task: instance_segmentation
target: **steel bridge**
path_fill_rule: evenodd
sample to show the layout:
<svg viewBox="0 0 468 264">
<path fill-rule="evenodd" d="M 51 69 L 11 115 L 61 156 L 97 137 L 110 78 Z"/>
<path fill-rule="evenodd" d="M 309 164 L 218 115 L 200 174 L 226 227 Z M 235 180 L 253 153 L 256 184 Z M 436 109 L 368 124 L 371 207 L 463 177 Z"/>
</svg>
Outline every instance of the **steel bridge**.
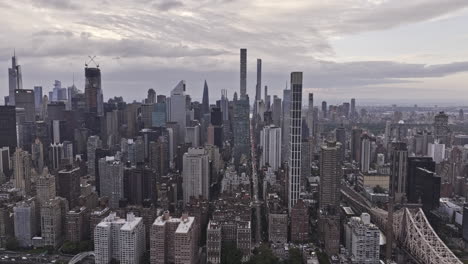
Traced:
<svg viewBox="0 0 468 264">
<path fill-rule="evenodd" d="M 393 233 L 395 241 L 402 247 L 417 261 L 424 264 L 463 264 L 444 243 L 435 232 L 430 224 L 421 208 L 412 208 L 404 207 L 393 212 Z M 382 230 L 385 232 L 387 226 L 388 212 L 382 209 L 370 205 L 365 198 L 361 196 L 349 187 L 345 186 L 341 190 L 344 199 L 349 202 L 352 207 L 359 212 L 368 212 L 371 216 L 372 221 Z"/>
</svg>

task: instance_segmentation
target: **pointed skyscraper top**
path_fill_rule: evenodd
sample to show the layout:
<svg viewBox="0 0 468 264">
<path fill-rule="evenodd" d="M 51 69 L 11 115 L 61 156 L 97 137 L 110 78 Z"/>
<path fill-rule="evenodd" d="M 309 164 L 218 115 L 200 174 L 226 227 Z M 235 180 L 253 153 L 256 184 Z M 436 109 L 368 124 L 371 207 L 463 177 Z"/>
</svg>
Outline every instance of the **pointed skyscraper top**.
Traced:
<svg viewBox="0 0 468 264">
<path fill-rule="evenodd" d="M 208 86 L 206 81 L 205 79 L 203 92 L 202 105 L 202 113 L 203 115 L 209 113 L 209 95 Z"/>
</svg>

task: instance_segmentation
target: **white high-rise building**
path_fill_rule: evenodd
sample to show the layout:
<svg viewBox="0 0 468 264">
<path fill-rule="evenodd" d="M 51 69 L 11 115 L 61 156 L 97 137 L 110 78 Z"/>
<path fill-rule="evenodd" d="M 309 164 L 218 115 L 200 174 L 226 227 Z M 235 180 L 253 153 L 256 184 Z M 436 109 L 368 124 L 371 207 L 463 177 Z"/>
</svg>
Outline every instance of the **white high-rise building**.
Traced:
<svg viewBox="0 0 468 264">
<path fill-rule="evenodd" d="M 184 154 L 183 159 L 183 194 L 184 203 L 188 202 L 192 196 L 197 197 L 202 196 L 209 201 L 210 172 L 209 174 L 209 159 L 207 151 L 203 148 L 189 148 L 187 153 Z"/>
<path fill-rule="evenodd" d="M 51 175 L 48 170 L 49 169 L 45 169 L 42 174 L 41 176 L 36 179 L 36 190 L 37 198 L 40 204 L 43 204 L 51 199 L 55 198 L 56 194 L 56 183 L 55 176 Z"/>
<path fill-rule="evenodd" d="M 123 165 L 120 161 L 115 159 L 115 157 L 107 157 L 99 159 L 99 169 L 100 195 L 105 196 L 109 198 L 109 208 L 119 208 L 119 201 L 124 198 L 123 177 Z"/>
<path fill-rule="evenodd" d="M 266 166 L 264 165 L 269 164 L 272 169 L 276 171 L 281 165 L 281 154 L 282 148 L 281 144 L 282 140 L 281 133 L 281 128 L 272 125 L 264 127 L 260 134 L 260 145 L 263 149 L 262 154 L 260 161 L 261 166 Z"/>
<path fill-rule="evenodd" d="M 94 242 L 95 264 L 108 264 L 113 259 L 120 261 L 120 242 L 119 238 L 120 228 L 126 223 L 125 219 L 120 218 L 116 216 L 116 213 L 112 213 L 105 218 L 95 227 L 94 232 Z"/>
<path fill-rule="evenodd" d="M 346 247 L 353 264 L 377 264 L 381 263 L 379 259 L 380 249 L 380 232 L 378 227 L 370 223 L 370 214 L 364 213 L 359 217 L 352 217 L 345 227 Z"/>
<path fill-rule="evenodd" d="M 441 163 L 445 158 L 445 144 L 441 144 L 441 143 L 436 142 L 434 143 L 429 143 L 428 146 L 428 156 L 432 157 L 434 161 L 437 164 Z"/>
<path fill-rule="evenodd" d="M 288 206 L 290 212 L 299 198 L 301 174 L 301 155 L 302 139 L 301 141 L 302 133 L 302 86 L 303 76 L 302 72 L 293 72 L 291 75 L 291 91 L 289 125 L 290 129 L 289 150 L 289 178 L 288 191 L 289 197 Z"/>
<path fill-rule="evenodd" d="M 120 264 L 127 264 L 140 263 L 141 258 L 146 250 L 145 226 L 144 226 L 142 217 L 136 217 L 131 213 L 127 214 L 127 218 L 125 223 L 120 229 L 119 235 L 120 253 Z"/>
<path fill-rule="evenodd" d="M 194 148 L 200 147 L 200 126 L 199 124 L 195 124 L 195 125 L 188 127 L 186 127 L 185 142 L 186 143 L 191 143 Z"/>
<path fill-rule="evenodd" d="M 178 133 L 179 137 L 179 142 L 184 142 L 185 136 L 185 131 L 187 118 L 186 95 L 185 96 L 186 86 L 185 81 L 182 80 L 177 84 L 171 92 L 170 100 L 165 101 L 169 104 L 168 120 L 172 122 L 177 122 L 179 129 Z"/>
</svg>

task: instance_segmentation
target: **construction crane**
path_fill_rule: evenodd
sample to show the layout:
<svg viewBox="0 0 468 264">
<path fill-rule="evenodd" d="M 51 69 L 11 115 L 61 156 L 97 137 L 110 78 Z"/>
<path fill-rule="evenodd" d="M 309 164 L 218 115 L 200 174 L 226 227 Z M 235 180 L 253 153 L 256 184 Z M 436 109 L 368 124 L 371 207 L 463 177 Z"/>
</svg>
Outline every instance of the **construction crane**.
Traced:
<svg viewBox="0 0 468 264">
<path fill-rule="evenodd" d="M 98 68 L 99 68 L 99 64 L 95 62 L 97 61 L 93 60 L 97 57 L 94 55 L 95 56 L 90 57 L 92 56 L 88 56 L 89 60 L 86 62 L 85 63 L 85 67 L 88 67 L 88 63 L 89 65 L 92 61 L 96 66 Z"/>
</svg>

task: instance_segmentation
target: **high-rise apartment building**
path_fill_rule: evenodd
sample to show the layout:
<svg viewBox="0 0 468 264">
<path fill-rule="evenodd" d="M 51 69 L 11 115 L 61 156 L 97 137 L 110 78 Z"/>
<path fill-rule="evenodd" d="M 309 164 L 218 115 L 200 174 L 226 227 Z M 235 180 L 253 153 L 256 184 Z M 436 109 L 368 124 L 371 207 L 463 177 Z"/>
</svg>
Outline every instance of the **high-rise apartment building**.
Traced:
<svg viewBox="0 0 468 264">
<path fill-rule="evenodd" d="M 88 208 L 84 206 L 78 207 L 72 209 L 66 213 L 66 217 L 65 222 L 66 230 L 65 237 L 66 241 L 74 242 L 78 242 L 89 239 L 90 213 Z"/>
<path fill-rule="evenodd" d="M 309 209 L 305 203 L 300 198 L 296 204 L 291 211 L 291 241 L 298 243 L 305 242 L 309 239 Z"/>
<path fill-rule="evenodd" d="M 328 142 L 321 147 L 320 166 L 320 180 L 319 203 L 319 208 L 323 211 L 330 214 L 334 215 L 338 213 L 340 198 L 340 196 L 341 167 L 338 161 L 340 153 L 340 145 L 335 142 Z"/>
<path fill-rule="evenodd" d="M 209 160 L 207 152 L 204 148 L 189 148 L 187 153 L 184 154 L 183 159 L 183 170 L 182 174 L 183 178 L 183 196 L 184 204 L 190 200 L 190 197 L 197 197 L 201 196 L 208 200 L 209 198 L 210 176 Z"/>
<path fill-rule="evenodd" d="M 42 203 L 40 211 L 41 217 L 41 232 L 44 246 L 51 246 L 55 248 L 61 245 L 64 240 L 65 236 L 65 216 L 68 211 L 68 202 L 62 198 L 57 197 L 47 201 L 43 205 Z"/>
<path fill-rule="evenodd" d="M 390 161 L 391 165 L 390 170 L 390 195 L 397 201 L 401 201 L 402 197 L 406 194 L 407 190 L 407 165 L 408 151 L 406 143 L 400 142 L 392 142 L 390 152 Z"/>
<path fill-rule="evenodd" d="M 36 180 L 36 193 L 39 204 L 43 204 L 48 201 L 55 198 L 56 196 L 56 181 L 54 176 L 50 174 L 48 170 L 44 170 L 42 174 Z"/>
<path fill-rule="evenodd" d="M 20 247 L 28 247 L 32 246 L 32 238 L 37 235 L 38 228 L 36 208 L 37 204 L 34 198 L 31 198 L 17 203 L 13 209 L 14 215 L 14 231 L 15 237 Z"/>
<path fill-rule="evenodd" d="M 59 171 L 57 178 L 57 195 L 64 198 L 68 201 L 70 209 L 75 207 L 79 205 L 79 197 L 81 193 L 80 186 L 80 168 L 78 167 L 73 168 L 70 164 L 64 169 Z"/>
<path fill-rule="evenodd" d="M 448 119 L 449 119 L 448 115 L 443 112 L 439 112 L 434 118 L 434 135 L 435 139 L 439 141 L 439 143 L 449 145 L 451 144 L 451 133 L 450 129 L 448 125 Z"/>
<path fill-rule="evenodd" d="M 119 208 L 119 201 L 124 198 L 123 173 L 123 165 L 120 161 L 115 159 L 115 157 L 107 157 L 99 159 L 100 196 L 105 196 L 109 198 L 109 208 Z"/>
<path fill-rule="evenodd" d="M 20 148 L 16 148 L 16 150 L 13 156 L 14 187 L 20 190 L 23 195 L 30 194 L 31 190 L 31 158 L 28 152 L 24 151 Z"/>
<path fill-rule="evenodd" d="M 290 147 L 289 143 L 290 139 L 290 133 L 291 129 L 290 124 L 290 119 L 291 97 L 291 90 L 287 89 L 286 89 L 284 90 L 283 91 L 282 112 L 281 126 L 282 130 L 282 147 L 283 145 L 282 161 L 288 161 L 290 154 L 289 156 Z"/>
<path fill-rule="evenodd" d="M 129 264 L 140 263 L 144 253 L 146 252 L 146 242 L 145 234 L 146 236 L 145 227 L 143 222 L 143 218 L 139 217 L 135 217 L 133 213 L 129 213 L 126 220 L 125 224 L 120 228 L 119 232 L 120 256 L 120 264 Z"/>
<path fill-rule="evenodd" d="M 351 161 L 355 161 L 359 163 L 360 163 L 361 153 L 361 138 L 363 131 L 361 128 L 353 128 L 351 132 L 351 147 L 350 145 L 351 153 Z"/>
<path fill-rule="evenodd" d="M 260 165 L 264 167 L 267 163 L 275 172 L 281 165 L 281 155 L 282 151 L 281 140 L 282 140 L 281 133 L 281 128 L 272 125 L 264 127 L 260 134 L 260 145 L 262 148 L 262 153 L 260 161 Z"/>
<path fill-rule="evenodd" d="M 257 59 L 257 79 L 256 88 L 255 101 L 257 101 L 261 100 L 261 96 L 262 80 L 262 61 L 261 59 Z"/>
<path fill-rule="evenodd" d="M 288 164 L 289 170 L 288 196 L 289 196 L 288 204 L 289 212 L 293 208 L 299 198 L 301 182 L 301 167 L 302 125 L 302 86 L 303 76 L 302 72 L 293 72 L 291 75 L 291 87 L 290 110 L 290 120 L 289 125 L 290 129 L 289 150 L 289 160 Z"/>
<path fill-rule="evenodd" d="M 215 221 L 210 220 L 208 224 L 207 231 L 207 237 L 206 235 L 207 243 L 206 241 L 207 261 L 208 263 L 217 264 L 221 264 L 221 252 L 222 244 L 221 225 Z"/>
<path fill-rule="evenodd" d="M 360 160 L 361 170 L 364 173 L 368 173 L 370 169 L 371 155 L 371 141 L 372 141 L 371 137 L 367 134 L 363 134 L 361 137 L 361 156 Z"/>
<path fill-rule="evenodd" d="M 359 217 L 352 217 L 346 225 L 345 223 L 346 243 L 346 247 L 352 264 L 380 264 L 380 231 L 378 227 L 370 223 L 370 214 L 364 213 Z"/>
<path fill-rule="evenodd" d="M 97 165 L 95 161 L 96 151 L 96 149 L 101 148 L 102 144 L 101 139 L 100 141 L 99 136 L 95 135 L 88 137 L 87 144 L 87 162 L 88 172 L 91 176 L 95 176 L 96 169 Z"/>
<path fill-rule="evenodd" d="M 240 49 L 240 99 L 245 99 L 247 93 L 247 49 Z"/>
<path fill-rule="evenodd" d="M 335 131 L 335 138 L 336 142 L 341 144 L 340 153 L 340 160 L 342 163 L 345 159 L 346 149 L 347 144 L 346 143 L 346 131 L 343 125 L 340 125 Z"/>
</svg>

